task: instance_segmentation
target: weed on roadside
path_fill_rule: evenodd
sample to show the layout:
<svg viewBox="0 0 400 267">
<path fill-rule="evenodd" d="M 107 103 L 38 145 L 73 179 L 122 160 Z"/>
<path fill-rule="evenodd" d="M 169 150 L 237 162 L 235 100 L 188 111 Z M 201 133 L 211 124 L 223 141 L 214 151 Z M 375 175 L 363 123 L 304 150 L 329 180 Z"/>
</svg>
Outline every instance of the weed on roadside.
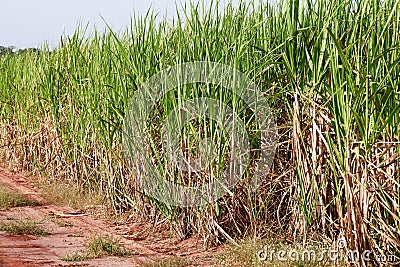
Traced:
<svg viewBox="0 0 400 267">
<path fill-rule="evenodd" d="M 86 246 L 86 251 L 82 252 L 76 252 L 70 255 L 64 256 L 61 260 L 70 262 L 71 261 L 82 261 L 88 259 L 99 258 L 105 256 L 127 257 L 132 255 L 132 252 L 125 248 L 120 244 L 120 240 L 114 238 L 108 235 L 93 235 L 89 240 Z"/>
<path fill-rule="evenodd" d="M 7 223 L 1 223 L 0 226 L 0 231 L 4 231 L 10 233 L 10 234 L 25 235 L 45 236 L 49 234 L 42 225 L 42 222 L 38 222 L 33 220 L 30 218 L 25 218 L 27 219 L 23 219 Z"/>
<path fill-rule="evenodd" d="M 40 181 L 38 184 L 42 195 L 50 202 L 58 205 L 70 207 L 74 209 L 84 209 L 98 205 L 101 201 L 101 194 L 94 192 L 83 192 L 82 190 L 75 186 L 68 184 L 57 182 Z"/>
<path fill-rule="evenodd" d="M 121 257 L 123 257 L 130 256 L 132 253 L 120 244 L 120 240 L 116 239 L 114 239 L 110 236 L 109 235 L 101 236 L 103 235 L 99 235 L 97 236 L 92 236 L 87 246 L 87 249 L 89 253 L 96 256 L 96 257 L 100 257 L 106 255 Z"/>
<path fill-rule="evenodd" d="M 82 261 L 90 258 L 90 256 L 87 252 L 83 253 L 75 252 L 73 254 L 65 256 L 61 258 L 62 261 L 69 262 Z"/>
<path fill-rule="evenodd" d="M 37 202 L 29 199 L 20 194 L 19 194 L 8 189 L 4 186 L 0 184 L 0 208 L 4 208 L 6 209 L 14 207 L 33 206 L 38 206 L 41 204 Z"/>
</svg>

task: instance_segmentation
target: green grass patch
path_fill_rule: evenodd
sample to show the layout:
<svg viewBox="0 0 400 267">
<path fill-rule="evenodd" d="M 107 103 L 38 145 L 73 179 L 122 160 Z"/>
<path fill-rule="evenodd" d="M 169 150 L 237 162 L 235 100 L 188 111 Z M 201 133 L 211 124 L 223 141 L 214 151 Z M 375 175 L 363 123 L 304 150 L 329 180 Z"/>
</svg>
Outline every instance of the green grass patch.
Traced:
<svg viewBox="0 0 400 267">
<path fill-rule="evenodd" d="M 62 257 L 61 260 L 66 262 L 70 262 L 83 261 L 90 258 L 90 256 L 87 252 L 83 253 L 75 252 L 73 254 Z"/>
<path fill-rule="evenodd" d="M 37 222 L 29 218 L 25 218 L 27 219 L 23 219 L 1 224 L 0 227 L 0 231 L 6 231 L 7 233 L 21 235 L 30 235 L 41 236 L 45 236 L 49 234 L 43 226 L 41 222 Z"/>
<path fill-rule="evenodd" d="M 0 184 L 0 208 L 4 208 L 6 209 L 14 207 L 33 206 L 37 206 L 41 204 L 38 202 L 27 198 L 20 194 L 12 191 L 4 186 Z"/>
<path fill-rule="evenodd" d="M 123 257 L 130 256 L 132 253 L 120 244 L 120 240 L 112 238 L 111 236 L 107 235 L 98 235 L 96 236 L 92 236 L 89 241 L 87 247 L 88 252 L 91 254 L 97 256 L 95 257 L 100 257 L 105 255 L 112 256 Z"/>
<path fill-rule="evenodd" d="M 86 251 L 82 252 L 76 252 L 70 255 L 65 256 L 60 260 L 67 261 L 82 261 L 87 259 L 98 258 L 105 256 L 127 257 L 132 255 L 131 251 L 125 248 L 120 244 L 120 240 L 112 237 L 108 235 L 95 235 L 91 237 L 86 245 Z"/>
</svg>

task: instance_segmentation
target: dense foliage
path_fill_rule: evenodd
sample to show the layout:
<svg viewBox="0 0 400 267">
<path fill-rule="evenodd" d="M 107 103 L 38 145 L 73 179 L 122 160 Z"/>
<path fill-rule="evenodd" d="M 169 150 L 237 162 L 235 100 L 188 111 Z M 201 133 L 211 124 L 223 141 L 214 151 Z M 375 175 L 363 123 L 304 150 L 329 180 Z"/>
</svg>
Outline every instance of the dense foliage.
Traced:
<svg viewBox="0 0 400 267">
<path fill-rule="evenodd" d="M 146 17 L 133 20 L 130 28 L 123 33 L 93 33 L 89 36 L 80 30 L 63 41 L 54 51 L 39 54 L 31 53 L 0 57 L 0 111 L 2 155 L 10 163 L 91 189 L 102 189 L 117 210 L 136 209 L 142 216 L 153 217 L 160 213 L 168 218 L 180 234 L 186 236 L 196 232 L 211 240 L 242 237 L 246 235 L 268 233 L 267 229 L 297 238 L 305 236 L 311 231 L 321 233 L 334 240 L 340 236 L 346 237 L 349 247 L 355 249 L 372 249 L 377 253 L 400 253 L 399 139 L 400 107 L 400 8 L 398 0 L 312 1 L 287 0 L 274 7 L 267 4 L 254 5 L 243 3 L 234 8 L 230 5 L 222 11 L 215 5 L 202 9 L 201 4 L 188 7 L 172 21 L 156 22 L 156 16 L 149 12 Z M 206 207 L 187 209 L 166 206 L 143 196 L 131 174 L 138 171 L 127 168 L 121 149 L 121 129 L 127 101 L 146 79 L 164 68 L 180 63 L 202 60 L 227 64 L 245 73 L 259 85 L 274 110 L 279 138 L 273 171 L 255 195 L 239 187 L 234 194 Z"/>
</svg>

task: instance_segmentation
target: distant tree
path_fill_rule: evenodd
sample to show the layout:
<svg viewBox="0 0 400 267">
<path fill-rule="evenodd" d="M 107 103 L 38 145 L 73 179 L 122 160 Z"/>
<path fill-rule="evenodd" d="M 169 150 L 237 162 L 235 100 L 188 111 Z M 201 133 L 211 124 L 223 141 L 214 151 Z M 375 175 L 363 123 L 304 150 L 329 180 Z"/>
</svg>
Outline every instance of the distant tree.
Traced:
<svg viewBox="0 0 400 267">
<path fill-rule="evenodd" d="M 0 56 L 7 54 L 11 55 L 15 55 L 29 53 L 40 55 L 41 51 L 40 49 L 36 48 L 32 48 L 16 49 L 16 47 L 14 46 L 10 46 L 6 47 L 4 46 L 0 46 Z"/>
<path fill-rule="evenodd" d="M 0 46 L 0 55 L 12 53 L 13 51 L 12 47 L 10 47 Z"/>
<path fill-rule="evenodd" d="M 26 48 L 24 49 L 20 49 L 16 51 L 16 53 L 21 54 L 27 53 L 31 53 L 34 54 L 32 53 L 39 54 L 40 52 L 40 50 L 36 48 Z"/>
</svg>

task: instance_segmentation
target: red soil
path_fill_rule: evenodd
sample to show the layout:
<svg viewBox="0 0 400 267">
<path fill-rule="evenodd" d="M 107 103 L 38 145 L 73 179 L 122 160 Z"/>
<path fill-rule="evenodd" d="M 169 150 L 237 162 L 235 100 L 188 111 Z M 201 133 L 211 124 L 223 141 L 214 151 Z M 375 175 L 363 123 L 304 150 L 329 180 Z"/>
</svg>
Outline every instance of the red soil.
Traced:
<svg viewBox="0 0 400 267">
<path fill-rule="evenodd" d="M 140 266 L 146 263 L 152 263 L 172 256 L 185 258 L 193 266 L 209 266 L 215 263 L 214 251 L 205 251 L 202 240 L 196 238 L 192 238 L 182 241 L 172 237 L 168 227 L 152 227 L 150 223 L 111 223 L 86 213 L 78 213 L 70 208 L 49 204 L 27 178 L 20 174 L 15 174 L 0 168 L 0 182 L 10 189 L 42 204 L 41 206 L 33 206 L 13 208 L 5 210 L 0 209 L 0 224 L 8 221 L 19 220 L 26 218 L 41 222 L 50 235 L 45 236 L 13 235 L 0 230 L 0 267 L 63 266 Z M 119 239 L 121 244 L 133 253 L 128 257 L 106 257 L 75 262 L 64 262 L 61 258 L 74 253 L 84 251 L 86 242 L 94 234 L 107 234 Z"/>
</svg>

